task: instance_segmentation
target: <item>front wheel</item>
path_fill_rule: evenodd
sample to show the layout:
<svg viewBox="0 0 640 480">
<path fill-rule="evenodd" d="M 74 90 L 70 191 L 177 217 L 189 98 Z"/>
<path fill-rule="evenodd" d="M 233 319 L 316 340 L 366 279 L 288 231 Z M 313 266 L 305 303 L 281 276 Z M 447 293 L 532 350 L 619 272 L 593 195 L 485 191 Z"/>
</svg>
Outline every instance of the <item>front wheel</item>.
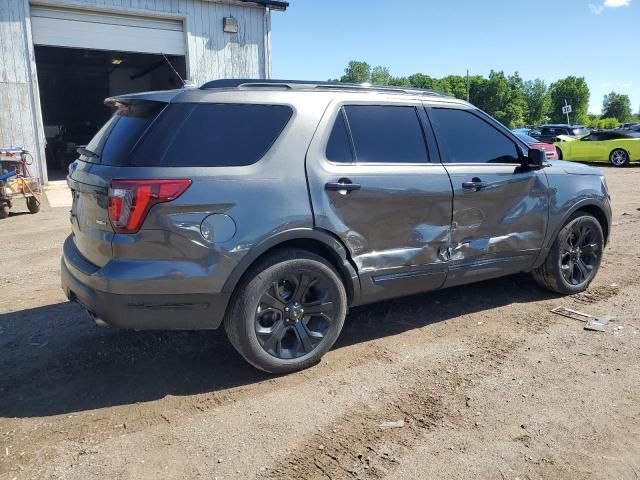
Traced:
<svg viewBox="0 0 640 480">
<path fill-rule="evenodd" d="M 559 160 L 563 160 L 563 156 L 562 151 L 559 147 L 556 147 L 556 150 L 557 156 Z"/>
<path fill-rule="evenodd" d="M 1 203 L 0 206 L 0 219 L 4 219 L 8 217 L 9 215 L 10 209 L 9 205 L 5 203 Z"/>
<path fill-rule="evenodd" d="M 622 149 L 616 149 L 611 152 L 609 159 L 610 163 L 615 167 L 626 167 L 629 163 L 629 156 L 627 152 Z"/>
<path fill-rule="evenodd" d="M 35 214 L 39 212 L 40 210 L 40 203 L 36 197 L 28 197 L 26 200 L 26 204 L 28 209 L 30 213 Z"/>
<path fill-rule="evenodd" d="M 565 295 L 578 293 L 586 290 L 598 271 L 601 261 L 604 244 L 604 238 L 602 228 L 597 219 L 585 212 L 576 212 L 559 232 L 552 246 L 544 263 L 532 272 L 535 280 L 539 285 L 548 290 Z"/>
<path fill-rule="evenodd" d="M 346 316 L 347 300 L 345 288 L 338 274 L 323 258 L 304 250 L 292 249 L 278 252 L 268 257 L 254 268 L 234 296 L 230 310 L 225 320 L 225 329 L 230 342 L 247 361 L 258 369 L 271 373 L 287 373 L 303 369 L 316 364 L 333 345 L 340 334 Z"/>
</svg>

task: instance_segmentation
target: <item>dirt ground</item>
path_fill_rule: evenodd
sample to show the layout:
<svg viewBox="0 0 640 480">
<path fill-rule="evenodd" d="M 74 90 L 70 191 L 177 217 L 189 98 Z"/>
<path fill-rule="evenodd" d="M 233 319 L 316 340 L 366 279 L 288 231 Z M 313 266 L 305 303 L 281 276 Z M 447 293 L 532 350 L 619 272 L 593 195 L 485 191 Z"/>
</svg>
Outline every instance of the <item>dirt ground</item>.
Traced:
<svg viewBox="0 0 640 480">
<path fill-rule="evenodd" d="M 614 170 L 604 167 L 614 203 L 614 226 L 601 271 L 587 293 L 561 299 L 538 288 L 527 274 L 353 309 L 338 344 L 316 368 L 277 378 L 254 371 L 232 350 L 222 332 L 122 332 L 95 327 L 80 307 L 67 303 L 59 287 L 59 260 L 63 240 L 69 231 L 68 209 L 46 207 L 39 215 L 15 214 L 1 223 L 0 318 L 0 479 L 215 479 L 420 479 L 443 478 L 551 479 L 640 478 L 640 313 L 638 298 L 640 259 L 640 167 Z M 582 323 L 548 312 L 559 304 L 594 314 L 616 315 L 604 333 L 584 331 Z"/>
</svg>

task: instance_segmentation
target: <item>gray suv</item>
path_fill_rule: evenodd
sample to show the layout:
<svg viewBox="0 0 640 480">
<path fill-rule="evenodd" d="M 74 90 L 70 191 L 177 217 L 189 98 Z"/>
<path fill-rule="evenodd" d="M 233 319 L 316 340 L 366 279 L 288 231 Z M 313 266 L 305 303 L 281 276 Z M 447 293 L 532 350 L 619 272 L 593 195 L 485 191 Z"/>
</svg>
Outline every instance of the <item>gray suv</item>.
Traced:
<svg viewBox="0 0 640 480">
<path fill-rule="evenodd" d="M 97 322 L 128 329 L 217 329 L 222 323 L 232 344 L 251 365 L 271 373 L 285 373 L 313 365 L 332 347 L 342 329 L 348 307 L 529 271 L 542 287 L 566 295 L 585 290 L 596 274 L 609 233 L 611 212 L 606 184 L 599 170 L 580 164 L 546 160 L 541 151 L 530 149 L 505 127 L 470 104 L 433 91 L 291 81 L 225 80 L 210 82 L 197 89 L 132 94 L 106 100 L 116 112 L 71 165 L 68 182 L 73 192 L 72 233 L 63 245 L 62 286 L 68 298 L 83 305 Z"/>
</svg>

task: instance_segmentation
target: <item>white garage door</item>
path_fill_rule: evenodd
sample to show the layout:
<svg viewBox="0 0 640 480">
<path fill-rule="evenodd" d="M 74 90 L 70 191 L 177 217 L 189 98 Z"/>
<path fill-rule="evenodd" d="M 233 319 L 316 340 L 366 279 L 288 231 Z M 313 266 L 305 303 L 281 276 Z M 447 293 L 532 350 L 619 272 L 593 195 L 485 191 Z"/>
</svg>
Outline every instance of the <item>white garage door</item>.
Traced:
<svg viewBox="0 0 640 480">
<path fill-rule="evenodd" d="M 182 22 L 178 20 L 170 20 L 126 15 L 110 14 L 78 10 L 41 7 L 31 7 L 33 43 L 39 45 L 85 48 L 90 49 L 122 51 L 145 53 L 162 53 L 174 55 L 185 55 L 186 51 Z"/>
</svg>

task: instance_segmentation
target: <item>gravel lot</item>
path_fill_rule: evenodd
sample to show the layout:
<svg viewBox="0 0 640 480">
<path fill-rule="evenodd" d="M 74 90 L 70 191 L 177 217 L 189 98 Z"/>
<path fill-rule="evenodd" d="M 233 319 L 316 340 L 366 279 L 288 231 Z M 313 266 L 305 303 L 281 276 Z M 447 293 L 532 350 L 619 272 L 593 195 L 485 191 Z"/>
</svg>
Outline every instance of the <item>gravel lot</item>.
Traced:
<svg viewBox="0 0 640 480">
<path fill-rule="evenodd" d="M 46 207 L 36 216 L 15 213 L 0 224 L 2 255 L 0 319 L 0 479 L 257 478 L 275 479 L 518 478 L 640 478 L 640 310 L 638 302 L 640 259 L 640 167 L 614 170 L 604 167 L 614 200 L 614 226 L 601 271 L 587 293 L 561 299 L 538 288 L 527 274 L 353 309 L 338 344 L 317 367 L 284 377 L 270 377 L 247 366 L 228 344 L 223 332 L 122 332 L 95 327 L 80 307 L 67 303 L 59 287 L 59 261 L 62 243 L 69 230 L 68 209 Z M 549 313 L 559 304 L 590 313 L 617 316 L 604 333 L 586 332 L 580 322 Z"/>
</svg>

